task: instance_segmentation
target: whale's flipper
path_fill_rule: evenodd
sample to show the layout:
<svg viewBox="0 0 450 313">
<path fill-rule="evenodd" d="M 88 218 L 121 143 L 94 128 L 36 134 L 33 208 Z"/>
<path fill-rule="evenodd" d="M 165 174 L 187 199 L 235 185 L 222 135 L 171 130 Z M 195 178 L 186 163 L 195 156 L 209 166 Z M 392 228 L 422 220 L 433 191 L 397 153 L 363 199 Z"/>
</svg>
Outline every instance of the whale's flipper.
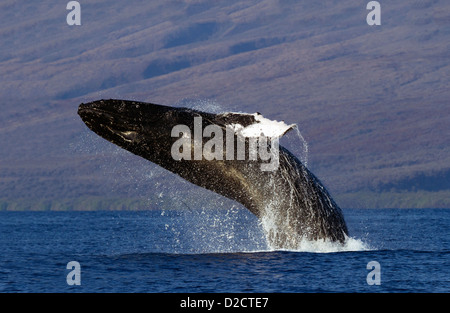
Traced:
<svg viewBox="0 0 450 313">
<path fill-rule="evenodd" d="M 259 114 L 231 113 L 213 114 L 186 108 L 179 108 L 135 101 L 119 100 L 100 100 L 78 106 L 78 113 L 88 127 L 103 138 L 172 172 L 192 183 L 239 202 L 260 218 L 264 220 L 270 218 L 272 226 L 268 231 L 269 239 L 273 248 L 296 249 L 302 239 L 313 240 L 319 239 L 344 242 L 348 231 L 341 211 L 320 182 L 297 158 L 286 149 L 280 146 L 277 150 L 277 165 L 270 170 L 262 170 L 261 166 L 267 163 L 267 159 L 252 154 L 252 137 L 259 136 L 261 131 L 268 138 L 268 148 L 277 147 L 278 139 L 295 126 L 265 119 Z M 174 157 L 174 145 L 178 147 L 181 139 L 183 144 L 181 149 L 175 149 L 178 154 L 181 150 L 184 156 L 190 155 L 191 159 Z M 202 153 L 201 148 L 209 145 L 209 152 L 216 154 L 213 159 Z M 211 141 L 213 132 L 216 145 L 211 149 Z M 224 151 L 217 150 L 222 142 Z M 218 130 L 224 131 L 221 137 Z M 245 153 L 240 155 L 243 146 Z M 198 137 L 199 127 L 201 132 Z"/>
</svg>

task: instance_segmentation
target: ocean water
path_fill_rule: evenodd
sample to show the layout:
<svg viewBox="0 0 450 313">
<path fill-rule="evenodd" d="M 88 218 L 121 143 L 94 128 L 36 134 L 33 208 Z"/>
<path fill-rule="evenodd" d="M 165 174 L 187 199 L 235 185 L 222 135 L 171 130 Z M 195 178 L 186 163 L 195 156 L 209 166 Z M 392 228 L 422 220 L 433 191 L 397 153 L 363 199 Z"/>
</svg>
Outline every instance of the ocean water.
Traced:
<svg viewBox="0 0 450 313">
<path fill-rule="evenodd" d="M 242 293 L 371 292 L 450 292 L 450 209 L 393 209 L 373 210 L 351 209 L 343 210 L 351 235 L 345 246 L 323 242 L 305 242 L 298 251 L 274 251 L 268 247 L 263 230 L 258 220 L 246 210 L 234 207 L 230 209 L 169 210 L 102 212 L 0 212 L 0 292 L 137 292 Z M 79 272 L 73 272 L 76 268 L 67 266 L 72 260 L 79 263 Z M 78 284 L 68 285 L 68 279 L 79 279 Z"/>
</svg>

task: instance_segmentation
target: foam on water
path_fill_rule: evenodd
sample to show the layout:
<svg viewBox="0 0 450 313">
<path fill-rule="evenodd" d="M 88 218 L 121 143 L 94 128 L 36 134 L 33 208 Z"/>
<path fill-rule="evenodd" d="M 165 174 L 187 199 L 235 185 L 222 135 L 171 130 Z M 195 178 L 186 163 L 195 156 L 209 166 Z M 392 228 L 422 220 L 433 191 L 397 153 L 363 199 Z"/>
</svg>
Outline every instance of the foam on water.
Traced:
<svg viewBox="0 0 450 313">
<path fill-rule="evenodd" d="M 355 251 L 367 251 L 374 250 L 370 246 L 359 239 L 351 237 L 347 237 L 344 243 L 334 242 L 327 240 L 321 240 L 311 241 L 306 239 L 301 241 L 298 249 L 292 250 L 286 250 L 288 251 L 299 252 L 322 253 L 348 252 Z"/>
</svg>

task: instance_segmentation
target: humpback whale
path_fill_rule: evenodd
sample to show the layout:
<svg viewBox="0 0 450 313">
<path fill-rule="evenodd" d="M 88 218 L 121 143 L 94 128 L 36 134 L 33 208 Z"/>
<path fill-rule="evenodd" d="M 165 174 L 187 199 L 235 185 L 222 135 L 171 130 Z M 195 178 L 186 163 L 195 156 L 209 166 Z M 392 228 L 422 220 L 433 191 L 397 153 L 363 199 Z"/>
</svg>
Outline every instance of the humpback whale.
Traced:
<svg viewBox="0 0 450 313">
<path fill-rule="evenodd" d="M 260 113 L 251 114 L 230 112 L 215 114 L 187 108 L 174 107 L 129 100 L 108 99 L 79 104 L 78 114 L 89 129 L 105 139 L 127 150 L 152 162 L 194 184 L 241 203 L 245 207 L 263 221 L 270 246 L 276 249 L 297 249 L 303 240 L 324 240 L 343 243 L 349 234 L 342 212 L 318 178 L 293 154 L 282 146 L 277 146 L 277 166 L 269 171 L 261 170 L 262 157 L 250 158 L 250 138 L 237 133 L 243 130 L 256 129 L 262 120 Z M 199 158 L 173 158 L 173 145 L 187 134 L 174 134 L 173 129 L 178 125 L 184 125 L 184 129 L 194 132 L 195 122 L 201 121 L 202 130 L 211 125 L 226 131 L 232 130 L 232 137 L 228 138 L 223 150 L 215 150 L 223 153 L 223 157 L 211 159 L 202 154 Z M 179 148 L 189 155 L 194 155 L 195 143 L 205 146 L 212 136 L 212 132 L 209 137 L 198 137 L 182 143 L 186 144 Z M 273 137 L 282 136 L 296 125 L 286 125 Z M 246 147 L 245 155 L 239 158 L 237 149 L 240 142 Z M 269 141 L 268 147 L 274 146 L 274 141 Z"/>
</svg>

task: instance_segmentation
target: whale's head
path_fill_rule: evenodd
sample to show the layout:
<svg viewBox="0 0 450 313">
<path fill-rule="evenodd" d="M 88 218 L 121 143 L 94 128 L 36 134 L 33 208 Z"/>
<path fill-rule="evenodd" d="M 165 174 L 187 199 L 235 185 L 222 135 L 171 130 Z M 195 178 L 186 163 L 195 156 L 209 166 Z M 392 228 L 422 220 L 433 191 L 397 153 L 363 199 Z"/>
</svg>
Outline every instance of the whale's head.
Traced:
<svg viewBox="0 0 450 313">
<path fill-rule="evenodd" d="M 196 130 L 200 131 L 200 140 L 210 140 L 209 135 L 202 139 L 203 132 L 206 126 L 214 125 L 214 134 L 222 132 L 222 139 L 228 136 L 226 132 L 231 132 L 232 136 L 243 139 L 251 137 L 257 137 L 263 134 L 271 138 L 277 138 L 282 136 L 296 125 L 288 125 L 283 122 L 272 121 L 265 118 L 259 113 L 250 114 L 229 112 L 218 114 L 203 112 L 188 108 L 170 107 L 156 104 L 134 101 L 109 99 L 111 100 L 101 100 L 79 105 L 78 113 L 86 125 L 94 132 L 105 139 L 135 154 L 139 155 L 156 163 L 163 162 L 165 158 L 174 158 L 174 154 L 171 154 L 174 142 L 178 140 L 180 132 L 189 139 L 194 133 L 194 140 L 188 140 L 191 147 L 186 147 L 183 139 L 183 153 L 191 149 L 191 154 L 195 150 L 194 144 L 199 142 L 196 136 Z M 177 154 L 174 159 L 179 159 Z M 248 141 L 244 144 L 248 145 Z"/>
<path fill-rule="evenodd" d="M 100 100 L 88 103 L 83 103 L 79 105 L 78 114 L 86 125 L 94 132 L 105 139 L 129 151 L 147 158 L 156 153 L 162 154 L 162 152 L 170 153 L 170 145 L 172 144 L 171 129 L 176 125 L 185 123 L 187 116 L 192 114 L 192 110 L 179 108 L 178 109 L 156 104 L 134 101 L 112 100 Z"/>
</svg>

